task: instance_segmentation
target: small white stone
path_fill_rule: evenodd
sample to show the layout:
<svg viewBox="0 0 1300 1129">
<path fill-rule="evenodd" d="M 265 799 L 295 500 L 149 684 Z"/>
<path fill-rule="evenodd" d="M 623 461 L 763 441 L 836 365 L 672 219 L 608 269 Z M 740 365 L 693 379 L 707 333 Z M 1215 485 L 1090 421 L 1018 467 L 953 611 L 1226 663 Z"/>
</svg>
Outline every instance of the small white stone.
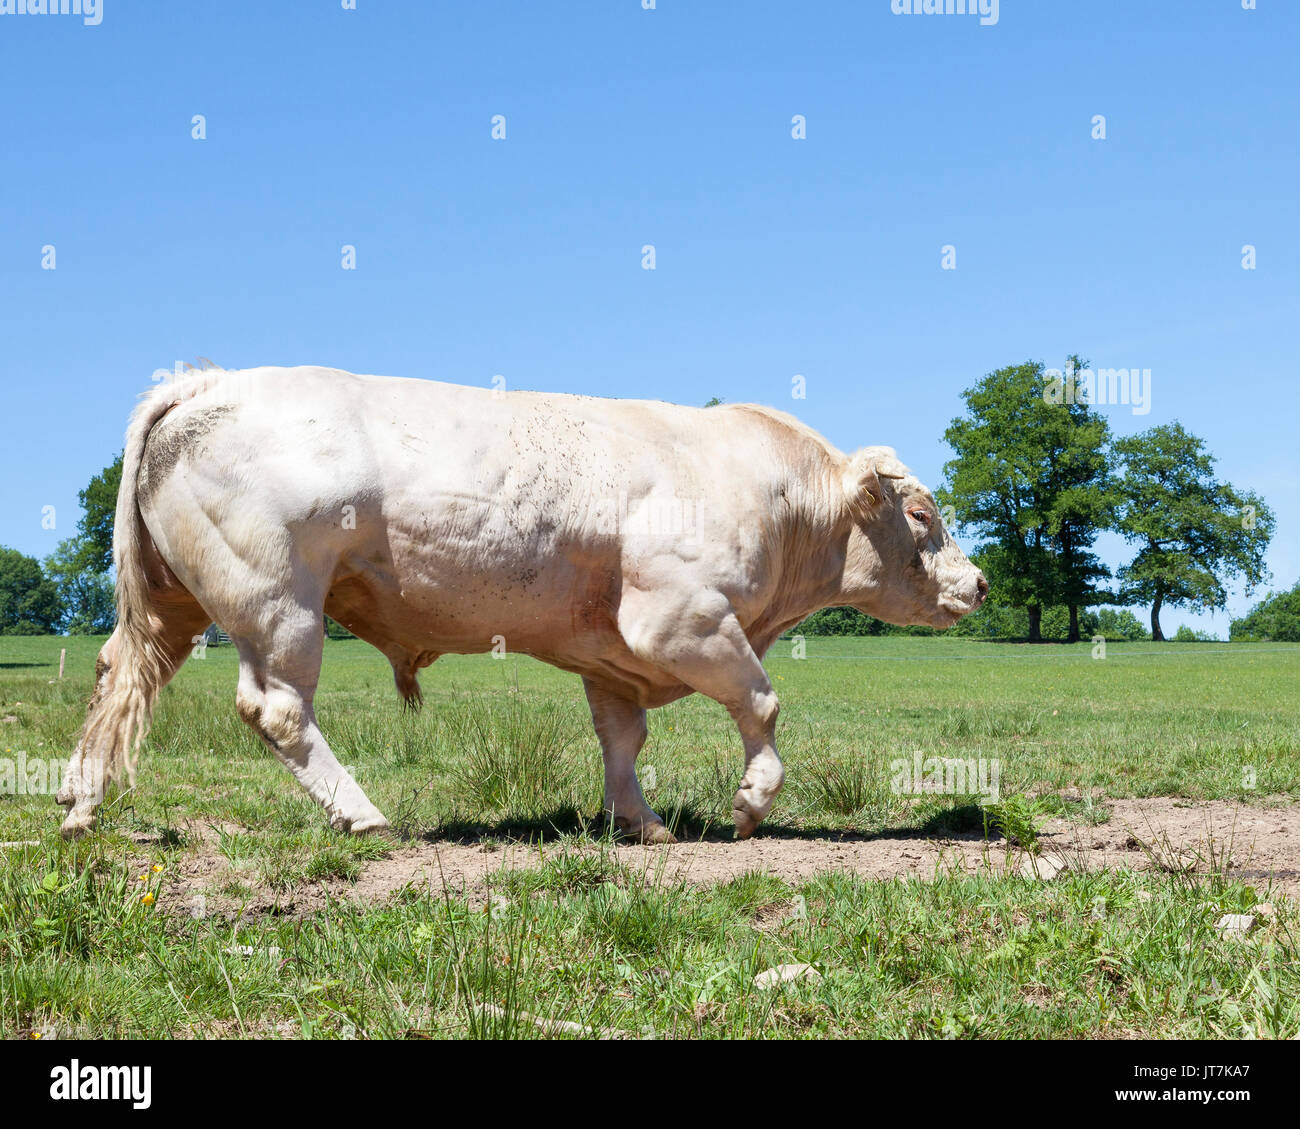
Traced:
<svg viewBox="0 0 1300 1129">
<path fill-rule="evenodd" d="M 1026 855 L 1021 862 L 1018 872 L 1021 877 L 1046 881 L 1050 881 L 1069 869 L 1068 861 L 1060 855 L 1052 854 L 1038 856 Z"/>
<path fill-rule="evenodd" d="M 1272 903 L 1265 902 L 1254 905 L 1250 912 L 1261 917 L 1270 918 L 1274 917 L 1276 913 L 1276 908 Z"/>
<path fill-rule="evenodd" d="M 809 964 L 803 963 L 783 964 L 759 973 L 754 978 L 754 986 L 762 990 L 767 990 L 786 982 L 802 979 L 816 981 L 821 979 L 821 974 Z"/>
<path fill-rule="evenodd" d="M 1256 916 L 1249 914 L 1225 914 L 1215 923 L 1215 929 L 1225 934 L 1246 935 L 1255 926 Z"/>
</svg>

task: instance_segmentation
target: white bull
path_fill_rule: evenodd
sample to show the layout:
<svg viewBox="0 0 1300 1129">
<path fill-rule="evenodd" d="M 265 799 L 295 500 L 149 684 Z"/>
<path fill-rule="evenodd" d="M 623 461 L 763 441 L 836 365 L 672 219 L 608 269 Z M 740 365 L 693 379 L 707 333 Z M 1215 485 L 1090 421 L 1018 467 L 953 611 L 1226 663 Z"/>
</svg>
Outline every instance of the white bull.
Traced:
<svg viewBox="0 0 1300 1129">
<path fill-rule="evenodd" d="M 736 835 L 746 838 L 769 812 L 785 776 L 774 742 L 779 702 L 760 659 L 779 634 L 818 608 L 846 604 L 889 622 L 947 627 L 981 603 L 988 584 L 949 537 L 931 495 L 884 446 L 844 455 L 790 415 L 748 404 L 697 409 L 661 403 L 481 389 L 312 368 L 195 372 L 150 392 L 128 426 L 115 529 L 118 625 L 99 656 L 94 696 L 58 802 L 69 808 L 62 830 L 69 837 L 90 829 L 107 780 L 130 772 L 155 699 L 210 621 L 223 625 L 240 653 L 237 710 L 327 812 L 334 828 L 359 833 L 387 827 L 386 820 L 336 758 L 317 725 L 313 707 L 327 613 L 388 656 L 403 698 L 418 702 L 417 671 L 445 653 L 480 653 L 501 645 L 581 675 L 605 762 L 604 807 L 620 831 L 651 842 L 673 838 L 642 797 L 634 765 L 646 738 L 646 711 L 697 691 L 725 705 L 741 733 L 746 769 L 733 803 Z"/>
</svg>

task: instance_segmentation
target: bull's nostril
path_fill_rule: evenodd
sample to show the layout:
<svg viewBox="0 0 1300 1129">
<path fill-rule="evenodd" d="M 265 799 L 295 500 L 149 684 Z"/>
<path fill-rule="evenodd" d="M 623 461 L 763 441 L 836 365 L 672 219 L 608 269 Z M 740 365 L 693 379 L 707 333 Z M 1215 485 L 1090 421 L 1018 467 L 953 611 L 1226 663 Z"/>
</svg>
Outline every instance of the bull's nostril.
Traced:
<svg viewBox="0 0 1300 1129">
<path fill-rule="evenodd" d="M 977 579 L 977 589 L 981 601 L 987 596 L 989 589 L 988 583 L 982 573 Z"/>
</svg>

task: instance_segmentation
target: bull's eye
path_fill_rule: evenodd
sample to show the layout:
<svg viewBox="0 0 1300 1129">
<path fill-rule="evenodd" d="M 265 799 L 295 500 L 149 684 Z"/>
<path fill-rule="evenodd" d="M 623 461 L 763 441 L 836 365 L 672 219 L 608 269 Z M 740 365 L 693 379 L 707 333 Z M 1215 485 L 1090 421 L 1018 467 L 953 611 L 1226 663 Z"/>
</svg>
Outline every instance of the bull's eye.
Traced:
<svg viewBox="0 0 1300 1129">
<path fill-rule="evenodd" d="M 922 525 L 928 526 L 931 520 L 930 515 L 927 510 L 919 509 L 914 509 L 909 512 L 909 516 Z"/>
</svg>

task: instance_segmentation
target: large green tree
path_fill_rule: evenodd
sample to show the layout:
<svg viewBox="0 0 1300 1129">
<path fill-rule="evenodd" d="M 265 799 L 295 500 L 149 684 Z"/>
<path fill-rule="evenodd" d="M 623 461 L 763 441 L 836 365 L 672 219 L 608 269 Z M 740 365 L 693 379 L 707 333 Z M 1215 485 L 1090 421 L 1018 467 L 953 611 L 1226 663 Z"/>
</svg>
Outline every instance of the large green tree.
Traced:
<svg viewBox="0 0 1300 1129">
<path fill-rule="evenodd" d="M 61 627 L 67 634 L 104 634 L 112 631 L 115 622 L 114 585 L 108 575 L 95 567 L 98 556 L 97 549 L 82 536 L 64 539 L 44 562 L 44 574 L 56 585 L 62 612 Z"/>
<path fill-rule="evenodd" d="M 939 491 L 940 504 L 952 505 L 958 525 L 973 527 L 984 542 L 978 550 L 978 560 L 1001 604 L 1027 610 L 1029 641 L 1042 641 L 1042 609 L 1058 604 L 1070 608 L 1070 637 L 1079 638 L 1078 607 L 1115 600 L 1112 594 L 1095 587 L 1095 581 L 1110 574 L 1090 550 L 1098 529 L 1108 523 L 1114 508 L 1108 460 L 1109 427 L 1089 406 L 1052 393 L 1055 378 L 1037 361 L 997 369 L 963 394 L 968 415 L 954 420 L 944 435 L 956 454 L 944 467 L 948 485 Z"/>
<path fill-rule="evenodd" d="M 79 500 L 84 511 L 77 527 L 85 544 L 86 564 L 96 572 L 107 573 L 113 564 L 113 530 L 118 490 L 121 480 L 123 456 L 120 452 L 113 462 L 92 478 L 87 487 L 79 493 Z"/>
<path fill-rule="evenodd" d="M 1240 577 L 1248 594 L 1269 577 L 1263 558 L 1274 528 L 1274 516 L 1260 496 L 1216 479 L 1213 459 L 1200 439 L 1173 422 L 1115 442 L 1114 449 L 1123 469 L 1116 482 L 1120 508 L 1117 528 L 1129 542 L 1140 546 L 1135 558 L 1120 570 L 1122 602 L 1150 604 L 1152 640 L 1164 640 L 1158 616 L 1165 605 L 1185 607 L 1194 611 L 1222 609 L 1227 601 L 1227 582 Z"/>
<path fill-rule="evenodd" d="M 11 548 L 0 547 L 0 634 L 48 634 L 56 632 L 61 616 L 61 610 L 57 589 L 53 581 L 45 577 L 37 560 Z"/>
</svg>

